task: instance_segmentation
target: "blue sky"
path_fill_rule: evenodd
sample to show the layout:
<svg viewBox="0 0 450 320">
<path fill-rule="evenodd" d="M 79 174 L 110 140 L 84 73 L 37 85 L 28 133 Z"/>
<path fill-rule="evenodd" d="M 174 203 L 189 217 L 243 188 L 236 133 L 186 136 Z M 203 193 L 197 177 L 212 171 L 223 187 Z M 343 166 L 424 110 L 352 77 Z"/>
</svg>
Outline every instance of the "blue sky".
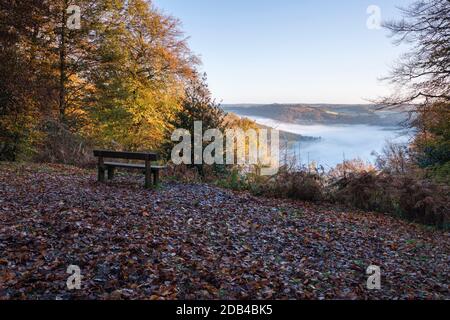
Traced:
<svg viewBox="0 0 450 320">
<path fill-rule="evenodd" d="M 153 2 L 159 9 L 180 19 L 192 50 L 201 57 L 203 63 L 201 69 L 208 74 L 208 80 L 212 93 L 217 100 L 226 103 L 366 103 L 368 99 L 372 99 L 389 92 L 389 86 L 377 80 L 388 73 L 389 67 L 406 48 L 393 46 L 385 30 L 370 30 L 366 23 L 369 16 L 366 9 L 371 5 L 377 5 L 381 10 L 382 20 L 398 17 L 399 13 L 396 7 L 407 5 L 411 0 L 249 0 L 154 0 Z"/>
</svg>

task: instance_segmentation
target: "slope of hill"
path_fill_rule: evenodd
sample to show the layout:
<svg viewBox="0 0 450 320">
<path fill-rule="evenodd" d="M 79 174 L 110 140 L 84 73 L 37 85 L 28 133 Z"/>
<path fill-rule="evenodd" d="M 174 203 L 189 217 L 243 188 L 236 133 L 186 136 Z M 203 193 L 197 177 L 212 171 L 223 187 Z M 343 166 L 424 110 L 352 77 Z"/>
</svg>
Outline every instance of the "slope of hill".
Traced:
<svg viewBox="0 0 450 320">
<path fill-rule="evenodd" d="M 302 135 L 290 132 L 279 130 L 280 136 L 280 140 L 283 142 L 291 143 L 292 142 L 313 142 L 318 141 L 322 138 L 318 137 L 317 137 Z M 226 122 L 236 122 L 240 119 L 244 120 L 246 119 L 254 124 L 254 126 L 261 129 L 265 129 L 269 130 L 273 128 L 257 123 L 247 118 L 238 116 L 237 114 L 230 112 L 226 115 Z"/>
<path fill-rule="evenodd" d="M 144 190 L 140 176 L 118 175 L 117 180 L 103 184 L 96 183 L 96 172 L 58 165 L 0 163 L 0 299 L 292 299 L 449 299 L 448 271 L 449 234 L 403 221 L 381 214 L 367 213 L 330 205 L 254 197 L 246 193 L 238 193 L 204 184 L 165 183 L 159 190 Z M 382 268 L 382 290 L 366 290 L 366 268 L 374 264 Z M 80 290 L 69 291 L 66 286 L 68 265 L 79 265 L 83 276 Z"/>
</svg>

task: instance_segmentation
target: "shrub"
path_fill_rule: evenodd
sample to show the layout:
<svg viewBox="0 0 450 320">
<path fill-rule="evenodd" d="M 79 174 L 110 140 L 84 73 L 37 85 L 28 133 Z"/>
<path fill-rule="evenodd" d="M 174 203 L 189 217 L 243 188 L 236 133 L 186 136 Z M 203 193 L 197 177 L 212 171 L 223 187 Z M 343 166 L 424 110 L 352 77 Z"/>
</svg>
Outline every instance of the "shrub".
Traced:
<svg viewBox="0 0 450 320">
<path fill-rule="evenodd" d="M 235 191 L 243 191 L 245 190 L 252 191 L 252 175 L 243 173 L 236 167 L 229 169 L 229 172 L 222 177 L 219 177 L 216 184 L 221 187 L 231 189 Z"/>
<path fill-rule="evenodd" d="M 317 201 L 323 198 L 323 186 L 319 175 L 300 170 L 296 171 L 290 170 L 286 167 L 282 167 L 277 174 L 271 177 L 261 176 L 254 173 L 242 173 L 237 168 L 233 168 L 230 173 L 225 178 L 218 181 L 218 185 L 238 191 L 248 190 L 255 195 L 272 197 L 277 198 L 287 198 L 306 201 Z"/>
<path fill-rule="evenodd" d="M 337 181 L 333 186 L 332 197 L 334 201 L 347 204 L 361 209 L 386 213 L 390 213 L 408 220 L 424 224 L 433 225 L 442 228 L 449 228 L 449 214 L 450 200 L 449 187 L 444 185 L 436 184 L 429 180 L 415 178 L 404 175 L 396 175 L 384 173 L 367 172 L 363 173 L 350 175 Z"/>
<path fill-rule="evenodd" d="M 54 121 L 47 121 L 42 127 L 43 138 L 42 139 L 38 146 L 35 160 L 39 162 L 58 163 L 81 166 L 83 167 L 88 166 L 90 167 L 95 165 L 96 161 L 92 153 L 92 148 L 87 140 L 86 140 L 78 134 L 74 133 L 69 130 L 61 123 Z"/>
<path fill-rule="evenodd" d="M 388 141 L 382 150 L 381 154 L 375 153 L 377 152 L 372 153 L 376 158 L 376 165 L 378 169 L 382 171 L 387 172 L 394 174 L 404 174 L 411 170 L 411 165 L 410 152 L 407 144 L 401 144 L 395 143 Z"/>
<path fill-rule="evenodd" d="M 169 162 L 166 169 L 162 171 L 163 177 L 167 178 L 166 179 L 179 181 L 187 183 L 198 182 L 200 181 L 200 178 L 197 169 L 194 167 L 189 166 L 185 165 L 174 165 L 173 163 Z"/>
<path fill-rule="evenodd" d="M 296 171 L 290 172 L 287 170 L 282 170 L 272 179 L 271 179 L 265 184 L 260 187 L 260 193 L 264 195 L 280 198 L 285 197 L 292 199 L 307 201 L 317 201 L 323 198 L 323 186 L 318 175 L 306 172 L 307 171 Z"/>
<path fill-rule="evenodd" d="M 450 221 L 449 219 L 450 197 L 450 187 L 443 185 L 439 185 L 428 180 L 415 180 L 411 178 L 404 178 L 400 187 L 397 191 L 399 194 L 399 207 L 404 217 L 410 220 L 425 224 L 434 225 L 443 228 L 448 229 Z"/>
<path fill-rule="evenodd" d="M 388 175 L 384 174 L 378 174 L 375 172 L 364 172 L 360 173 L 353 173 L 337 180 L 337 181 L 330 185 L 330 194 L 332 200 L 350 205 L 361 209 L 382 212 L 397 212 L 397 207 L 394 195 L 395 186 L 389 181 L 390 179 Z"/>
<path fill-rule="evenodd" d="M 432 167 L 429 167 L 425 172 L 425 174 L 435 181 L 439 183 L 444 183 L 442 184 L 450 185 L 450 161 L 449 161 L 442 165 L 436 165 Z"/>
</svg>

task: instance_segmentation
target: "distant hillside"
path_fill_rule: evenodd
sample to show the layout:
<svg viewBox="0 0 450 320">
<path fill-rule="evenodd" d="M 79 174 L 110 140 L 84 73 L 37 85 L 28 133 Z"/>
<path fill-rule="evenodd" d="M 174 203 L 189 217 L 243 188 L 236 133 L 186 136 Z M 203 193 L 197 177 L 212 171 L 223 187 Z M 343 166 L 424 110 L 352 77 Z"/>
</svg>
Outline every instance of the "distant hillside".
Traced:
<svg viewBox="0 0 450 320">
<path fill-rule="evenodd" d="M 318 137 L 306 136 L 294 133 L 283 131 L 279 131 L 280 133 L 280 137 L 281 141 L 288 142 L 288 143 L 293 142 L 300 142 L 298 141 L 307 142 L 312 142 L 320 140 L 322 138 Z M 226 122 L 230 123 L 231 122 L 236 121 L 239 119 L 246 119 L 245 117 L 241 117 L 229 111 L 226 117 Z M 273 128 L 260 124 L 257 123 L 249 119 L 247 120 L 251 121 L 257 127 L 261 129 L 273 129 Z"/>
<path fill-rule="evenodd" d="M 384 126 L 397 126 L 407 119 L 406 106 L 400 110 L 390 111 L 385 110 L 380 111 L 376 105 L 338 105 L 316 104 L 281 104 L 261 105 L 239 104 L 237 105 L 222 105 L 223 109 L 228 112 L 232 112 L 242 116 L 268 118 L 284 122 L 299 124 L 360 124 Z"/>
</svg>

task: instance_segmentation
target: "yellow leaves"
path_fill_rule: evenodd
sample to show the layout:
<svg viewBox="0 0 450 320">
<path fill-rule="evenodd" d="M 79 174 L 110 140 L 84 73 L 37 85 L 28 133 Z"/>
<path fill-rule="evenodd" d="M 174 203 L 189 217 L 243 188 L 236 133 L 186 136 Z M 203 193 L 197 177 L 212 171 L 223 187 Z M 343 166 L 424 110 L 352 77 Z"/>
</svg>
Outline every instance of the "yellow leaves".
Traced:
<svg viewBox="0 0 450 320">
<path fill-rule="evenodd" d="M 117 20 L 113 25 L 113 32 L 108 32 L 100 28 L 99 33 L 103 34 L 95 44 L 98 48 L 97 54 L 99 59 L 91 78 L 87 77 L 89 83 L 84 83 L 86 96 L 93 97 L 88 108 L 89 114 L 85 132 L 99 145 L 120 149 L 141 150 L 158 148 L 163 144 L 169 124 L 168 122 L 181 107 L 181 99 L 184 93 L 184 85 L 187 79 L 193 76 L 196 60 L 190 51 L 179 28 L 179 23 L 175 19 L 160 12 L 143 0 L 129 2 L 124 15 L 119 7 L 112 5 L 109 9 L 108 19 Z M 73 75 L 68 80 L 74 87 L 83 82 L 84 78 Z M 87 116 L 75 110 L 78 115 Z"/>
<path fill-rule="evenodd" d="M 253 121 L 249 119 L 245 118 L 241 118 L 235 114 L 231 113 L 229 113 L 225 116 L 224 121 L 224 123 L 227 128 L 236 129 L 241 129 L 244 131 L 246 131 L 250 129 L 258 130 L 259 128 L 257 124 Z"/>
</svg>

